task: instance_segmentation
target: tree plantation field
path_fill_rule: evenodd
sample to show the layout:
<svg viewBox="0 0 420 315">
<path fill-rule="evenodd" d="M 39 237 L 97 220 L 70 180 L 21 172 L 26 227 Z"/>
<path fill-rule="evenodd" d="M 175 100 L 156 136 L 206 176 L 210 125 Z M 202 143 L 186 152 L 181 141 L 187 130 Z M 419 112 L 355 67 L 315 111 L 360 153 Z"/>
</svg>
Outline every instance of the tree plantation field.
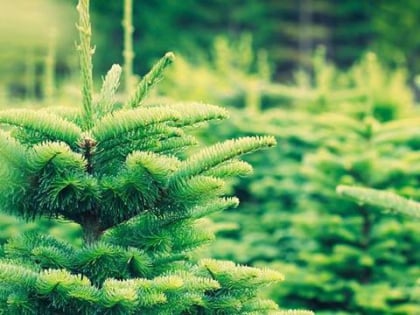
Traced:
<svg viewBox="0 0 420 315">
<path fill-rule="evenodd" d="M 420 8 L 416 1 L 367 3 L 356 1 L 183 1 L 17 0 L 14 6 L 6 1 L 0 14 L 0 119 L 0 314 L 69 314 L 256 315 L 262 314 L 297 315 L 420 315 L 420 113 L 417 105 L 419 86 L 418 39 L 412 35 L 419 23 Z"/>
</svg>

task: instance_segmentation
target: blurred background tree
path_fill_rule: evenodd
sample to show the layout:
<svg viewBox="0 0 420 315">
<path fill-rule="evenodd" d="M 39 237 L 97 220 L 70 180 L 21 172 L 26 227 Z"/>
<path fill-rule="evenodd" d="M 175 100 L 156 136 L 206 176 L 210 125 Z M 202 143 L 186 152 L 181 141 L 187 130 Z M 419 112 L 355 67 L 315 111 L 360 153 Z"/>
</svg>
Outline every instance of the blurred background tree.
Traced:
<svg viewBox="0 0 420 315">
<path fill-rule="evenodd" d="M 14 1 L 2 1 L 0 13 L 0 59 L 0 97 L 36 99 L 47 98 L 51 96 L 54 83 L 63 82 L 63 77 L 68 71 L 71 60 L 69 60 L 69 47 L 72 48 L 74 39 L 73 22 L 70 6 L 64 1 L 59 2 L 51 0 L 18 0 Z M 55 77 L 56 72 L 61 75 Z"/>
<path fill-rule="evenodd" d="M 170 49 L 182 54 L 191 61 L 208 58 L 216 37 L 223 36 L 230 41 L 236 41 L 245 33 L 250 34 L 253 39 L 253 50 L 265 49 L 272 64 L 274 79 L 289 80 L 297 68 L 310 68 L 313 51 L 320 45 L 325 45 L 328 57 L 340 68 L 348 68 L 368 50 L 376 52 L 381 59 L 392 65 L 407 64 L 409 69 L 411 78 L 420 71 L 420 64 L 416 58 L 420 49 L 420 40 L 414 31 L 420 27 L 418 16 L 420 5 L 416 0 L 400 2 L 388 0 L 366 1 L 344 0 L 340 1 L 324 0 L 310 0 L 288 1 L 264 0 L 231 1 L 213 0 L 200 1 L 196 0 L 175 1 L 171 0 L 133 0 L 135 73 L 144 73 L 161 54 Z M 65 30 L 56 38 L 59 45 L 65 43 L 65 51 L 73 48 L 71 41 L 65 39 L 72 33 L 68 31 L 70 9 L 76 0 L 62 0 L 58 1 L 40 0 L 30 1 L 19 0 L 13 2 L 14 8 L 6 9 L 12 4 L 5 1 L 6 10 L 2 10 L 2 18 L 0 24 L 1 39 L 16 48 L 16 43 L 23 44 L 30 50 L 28 54 L 36 48 L 45 48 L 45 37 L 48 32 L 45 28 L 60 24 L 59 30 Z M 113 1 L 92 1 L 94 37 L 98 50 L 107 53 L 98 53 L 95 65 L 99 73 L 104 73 L 113 63 L 122 61 L 123 31 L 121 23 L 123 12 L 123 0 Z M 72 62 L 60 53 L 56 67 L 62 67 Z M 11 22 L 10 16 L 17 16 L 22 20 Z M 20 29 L 30 30 L 23 34 Z M 12 38 L 3 34 L 14 34 Z M 11 29 L 11 25 L 20 27 Z"/>
<path fill-rule="evenodd" d="M 420 47 L 420 42 L 415 31 L 420 23 L 418 17 L 420 6 L 418 1 L 412 0 L 401 2 L 382 0 L 371 2 L 348 0 L 339 1 L 323 0 L 276 1 L 270 0 L 227 1 L 215 0 L 206 1 L 188 0 L 184 1 L 158 0 L 143 1 L 137 0 L 134 4 L 134 12 L 135 40 L 142 45 L 135 45 L 137 60 L 137 68 L 139 73 L 168 47 L 189 57 L 195 56 L 199 52 L 205 54 L 209 51 L 215 37 L 219 35 L 224 35 L 231 39 L 237 39 L 244 33 L 252 34 L 254 41 L 254 49 L 266 49 L 275 65 L 276 77 L 284 77 L 298 66 L 309 65 L 313 50 L 321 44 L 327 47 L 330 58 L 341 67 L 348 67 L 363 54 L 371 46 L 384 55 L 388 61 L 395 62 L 395 56 L 399 56 L 399 61 L 406 59 L 414 72 L 420 71 L 414 59 Z M 122 31 L 120 23 L 122 12 L 122 1 L 93 1 L 97 21 L 96 25 L 101 37 L 97 39 L 98 45 L 109 45 L 110 41 L 114 44 L 103 59 L 97 62 L 103 66 L 108 66 L 113 57 L 121 58 Z M 401 32 L 407 36 L 400 36 Z"/>
</svg>

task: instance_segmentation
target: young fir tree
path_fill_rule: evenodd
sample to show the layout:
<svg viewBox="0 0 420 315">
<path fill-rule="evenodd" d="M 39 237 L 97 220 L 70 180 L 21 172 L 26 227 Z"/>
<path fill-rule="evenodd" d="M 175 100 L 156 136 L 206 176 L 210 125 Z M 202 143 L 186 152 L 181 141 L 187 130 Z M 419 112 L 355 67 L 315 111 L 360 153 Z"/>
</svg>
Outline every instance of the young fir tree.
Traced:
<svg viewBox="0 0 420 315">
<path fill-rule="evenodd" d="M 385 217 L 374 212 L 367 202 L 356 204 L 344 200 L 335 194 L 335 184 L 348 184 L 390 189 L 418 199 L 418 193 L 410 187 L 420 179 L 416 164 L 419 155 L 417 135 L 412 134 L 418 123 L 418 119 L 402 119 L 381 123 L 370 117 L 360 120 L 336 114 L 331 114 L 320 118 L 321 125 L 330 130 L 330 137 L 316 153 L 305 156 L 304 171 L 308 179 L 303 189 L 307 193 L 300 198 L 300 208 L 306 208 L 306 220 L 300 222 L 298 229 L 307 235 L 311 248 L 299 254 L 295 262 L 297 264 L 296 275 L 306 270 L 307 274 L 316 276 L 290 277 L 291 281 L 278 288 L 279 300 L 315 308 L 319 314 L 416 314 L 419 310 L 418 305 L 410 297 L 420 273 L 418 262 L 419 258 L 417 249 L 420 242 L 417 224 L 402 217 Z M 295 274 L 289 269 L 289 274 Z"/>
<path fill-rule="evenodd" d="M 280 311 L 275 303 L 258 297 L 257 292 L 261 286 L 281 280 L 283 276 L 277 272 L 236 265 L 232 262 L 192 258 L 192 250 L 214 238 L 201 219 L 209 214 L 238 205 L 238 199 L 224 196 L 224 178 L 251 172 L 250 165 L 237 159 L 239 155 L 274 145 L 273 137 L 247 137 L 215 144 L 186 157 L 186 149 L 196 141 L 185 131 L 202 122 L 226 117 L 226 111 L 218 107 L 203 104 L 189 105 L 181 104 L 144 106 L 142 102 L 150 88 L 160 79 L 162 71 L 174 60 L 171 53 L 166 54 L 141 81 L 132 97 L 121 107 L 115 105 L 113 99 L 118 86 L 121 68 L 115 64 L 106 76 L 99 97 L 93 99 L 91 32 L 88 9 L 90 0 L 80 0 L 78 5 L 80 42 L 79 49 L 82 79 L 82 110 L 60 112 L 11 110 L 0 113 L 0 122 L 8 127 L 0 132 L 1 154 L 1 169 L 0 203 L 3 210 L 30 220 L 43 216 L 64 218 L 80 224 L 85 242 L 80 249 L 49 235 L 29 233 L 10 240 L 4 247 L 0 264 L 0 314 L 299 314 L 294 311 Z"/>
</svg>

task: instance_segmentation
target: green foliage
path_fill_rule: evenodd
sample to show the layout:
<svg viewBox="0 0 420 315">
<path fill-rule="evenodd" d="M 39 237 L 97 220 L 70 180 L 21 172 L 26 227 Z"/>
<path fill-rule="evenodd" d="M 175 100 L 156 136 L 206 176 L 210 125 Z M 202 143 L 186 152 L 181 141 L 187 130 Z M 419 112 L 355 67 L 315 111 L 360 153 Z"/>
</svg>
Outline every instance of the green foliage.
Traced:
<svg viewBox="0 0 420 315">
<path fill-rule="evenodd" d="M 393 193 L 367 188 L 347 186 L 337 186 L 337 193 L 355 200 L 361 203 L 364 203 L 379 207 L 384 208 L 388 211 L 394 211 L 403 213 L 410 216 L 416 217 L 420 217 L 420 207 L 419 203 L 414 201 L 403 198 Z"/>
<path fill-rule="evenodd" d="M 274 63 L 274 72 L 280 76 L 288 74 L 298 66 L 310 65 L 313 49 L 320 44 L 329 46 L 330 53 L 340 66 L 348 66 L 362 55 L 373 36 L 374 28 L 372 20 L 383 14 L 367 4 L 348 0 L 333 2 L 324 0 L 296 2 L 250 0 L 246 2 L 235 0 L 227 2 L 219 0 L 200 2 L 190 0 L 175 3 L 169 0 L 153 0 L 143 3 L 134 3 L 133 11 L 134 35 L 135 39 L 141 38 L 144 43 L 143 48 L 133 47 L 138 60 L 145 60 L 147 65 L 168 46 L 183 55 L 188 54 L 193 58 L 199 53 L 204 54 L 211 49 L 214 38 L 221 35 L 228 37 L 230 42 L 237 40 L 241 33 L 252 33 L 255 40 L 254 47 L 266 49 Z M 108 35 L 112 33 L 114 38 L 123 38 L 124 35 L 119 22 L 110 24 L 109 20 L 120 21 L 123 14 L 122 3 L 115 2 L 93 2 L 95 27 L 101 36 L 98 40 L 99 49 L 106 45 Z M 106 65 L 121 57 L 121 46 L 117 46 L 101 57 L 100 66 Z M 134 68 L 143 67 L 137 61 Z M 162 39 L 156 42 L 156 38 Z"/>
<path fill-rule="evenodd" d="M 416 52 L 420 46 L 420 41 L 418 37 L 413 35 L 410 30 L 418 28 L 420 23 L 417 17 L 420 10 L 420 5 L 418 1 L 412 0 L 406 1 L 400 6 L 396 2 L 388 0 L 382 0 L 375 5 L 375 14 L 371 17 L 375 35 L 375 39 L 373 43 L 374 48 L 383 60 L 393 64 L 406 64 L 410 71 L 412 76 L 419 73 L 420 67 Z"/>
<path fill-rule="evenodd" d="M 123 85 L 133 91 L 135 83 L 133 73 L 143 73 L 154 63 L 156 56 L 163 54 L 168 47 L 194 61 L 211 51 L 215 38 L 222 36 L 233 42 L 240 40 L 241 34 L 252 34 L 254 41 L 252 45 L 256 50 L 264 48 L 273 63 L 272 71 L 276 78 L 291 80 L 293 71 L 298 68 L 310 69 L 312 52 L 320 45 L 327 47 L 327 56 L 341 68 L 347 68 L 357 60 L 368 50 L 375 51 L 387 64 L 396 65 L 407 64 L 411 78 L 419 72 L 419 64 L 416 58 L 420 40 L 410 31 L 418 28 L 418 12 L 420 8 L 416 0 L 408 0 L 403 3 L 387 0 L 376 1 L 374 4 L 351 0 L 333 1 L 323 0 L 314 1 L 308 0 L 289 2 L 248 0 L 247 2 L 233 0 L 228 3 L 218 0 L 201 2 L 186 0 L 181 3 L 170 0 L 122 1 L 94 1 L 92 7 L 95 35 L 98 51 L 95 66 L 103 74 L 116 60 L 125 67 Z M 50 97 L 48 78 L 51 68 L 44 67 L 44 60 L 48 54 L 44 39 L 51 34 L 45 29 L 53 25 L 63 31 L 56 37 L 59 48 L 55 70 L 60 74 L 67 76 L 63 68 L 71 68 L 73 62 L 66 53 L 71 50 L 70 31 L 64 28 L 64 24 L 70 26 L 67 7 L 61 5 L 76 1 L 64 0 L 60 1 L 36 0 L 30 2 L 19 0 L 12 4 L 5 4 L 0 17 L 4 22 L 0 28 L 4 49 L 0 55 L 4 59 L 0 66 L 2 73 L 7 73 L 8 78 L 2 78 L 7 85 L 8 93 L 32 99 L 36 93 L 37 97 Z M 28 57 L 26 62 L 16 62 L 17 48 L 21 54 L 22 47 Z M 38 7 L 38 15 L 28 15 L 24 12 L 32 12 Z M 37 78 L 35 83 L 28 80 L 33 74 Z M 143 45 L 132 45 L 141 39 Z"/>
<path fill-rule="evenodd" d="M 280 304 L 311 308 L 322 314 L 352 314 L 415 313 L 417 309 L 416 301 L 412 298 L 418 273 L 416 248 L 419 242 L 416 232 L 416 224 L 402 217 L 384 218 L 369 209 L 344 201 L 335 194 L 336 184 L 356 184 L 391 189 L 416 199 L 416 193 L 411 187 L 418 179 L 416 163 L 418 144 L 417 119 L 413 108 L 412 95 L 406 84 L 404 70 L 391 71 L 383 66 L 373 54 L 369 54 L 347 72 L 341 72 L 327 62 L 321 49 L 315 57 L 313 77 L 300 73 L 297 78 L 298 86 L 270 84 L 270 89 L 265 89 L 272 99 L 279 99 L 279 108 L 263 108 L 260 112 L 234 111 L 231 127 L 217 128 L 218 134 L 208 141 L 221 136 L 226 138 L 241 135 L 270 133 L 276 137 L 278 146 L 265 156 L 250 156 L 246 160 L 256 166 L 256 177 L 232 181 L 233 189 L 242 201 L 241 211 L 230 211 L 222 217 L 216 217 L 219 238 L 210 249 L 215 257 L 235 260 L 245 264 L 269 266 L 285 270 L 288 277 L 282 285 L 266 292 Z"/>
<path fill-rule="evenodd" d="M 92 81 L 92 51 L 90 41 L 89 0 L 80 0 L 78 5 L 80 42 L 79 51 L 82 79 L 82 107 L 73 111 L 27 111 L 9 110 L 0 114 L 0 122 L 4 127 L 0 135 L 1 150 L 0 155 L 0 203 L 3 211 L 29 219 L 44 217 L 66 219 L 78 224 L 83 234 L 83 244 L 76 246 L 51 235 L 36 233 L 25 233 L 8 241 L 3 247 L 0 262 L 0 313 L 11 314 L 278 314 L 284 314 L 274 302 L 258 297 L 260 287 L 283 280 L 283 276 L 276 271 L 237 265 L 233 262 L 193 257 L 193 250 L 215 238 L 203 219 L 208 215 L 238 205 L 238 199 L 226 197 L 225 178 L 250 173 L 250 166 L 238 159 L 241 155 L 275 145 L 275 139 L 269 136 L 247 137 L 221 142 L 190 154 L 187 149 L 194 141 L 187 131 L 203 122 L 226 118 L 226 111 L 218 107 L 204 104 L 151 104 L 140 106 L 146 93 L 174 56 L 168 53 L 139 84 L 134 94 L 124 106 L 116 105 L 113 100 L 119 82 L 120 68 L 115 65 L 105 78 L 99 99 L 95 100 Z M 290 314 L 312 314 L 291 310 Z"/>
<path fill-rule="evenodd" d="M 215 39 L 209 60 L 205 58 L 195 62 L 191 62 L 185 57 L 178 57 L 177 61 L 169 72 L 166 80 L 159 86 L 159 92 L 165 96 L 176 100 L 185 99 L 201 99 L 207 102 L 217 102 L 222 104 L 255 110 L 260 108 L 262 100 L 266 96 L 265 89 L 270 84 L 270 65 L 265 51 L 254 53 L 251 34 L 245 34 L 237 41 L 231 42 L 225 37 L 219 37 Z"/>
<path fill-rule="evenodd" d="M 390 192 L 368 188 L 349 186 L 342 185 L 337 187 L 337 193 L 350 198 L 360 203 L 364 203 L 386 209 L 386 211 L 395 211 L 418 219 L 420 216 L 419 203 L 414 201 L 403 198 L 396 194 Z M 414 288 L 410 290 L 410 297 L 412 302 L 416 303 L 420 302 L 419 287 L 419 277 L 414 287 Z M 414 306 L 412 311 L 416 311 L 416 307 Z M 410 308 L 406 309 L 410 311 Z"/>
<path fill-rule="evenodd" d="M 415 197 L 415 192 L 409 190 L 411 183 L 417 180 L 418 174 L 412 171 L 414 165 L 411 161 L 418 155 L 414 148 L 407 145 L 409 133 L 403 143 L 389 139 L 383 142 L 383 135 L 388 133 L 389 124 L 395 125 L 396 121 L 382 124 L 372 119 L 356 120 L 346 119 L 350 123 L 337 125 L 337 121 L 341 121 L 337 115 L 330 115 L 326 118 L 320 117 L 320 125 L 329 130 L 329 137 L 324 140 L 325 146 L 313 154 L 306 156 L 303 170 L 309 180 L 304 187 L 307 195 L 300 200 L 302 208 L 309 209 L 306 217 L 311 219 L 301 223 L 299 228 L 313 243 L 313 248 L 307 252 L 299 254 L 296 263 L 310 273 L 323 275 L 323 283 L 308 279 L 302 283 L 286 285 L 278 290 L 285 288 L 283 300 L 295 295 L 297 286 L 307 287 L 310 295 L 296 295 L 308 305 L 318 305 L 318 309 L 328 313 L 339 309 L 351 313 L 379 314 L 389 312 L 402 312 L 409 313 L 416 309 L 416 303 L 410 300 L 410 291 L 416 285 L 412 280 L 418 277 L 419 269 L 415 262 L 418 258 L 414 251 L 419 240 L 415 232 L 416 228 L 414 223 L 403 218 L 389 219 L 377 214 L 369 208 L 368 203 L 353 204 L 336 197 L 334 190 L 336 184 L 364 185 L 373 187 L 393 189 Z M 406 120 L 398 125 L 403 129 L 409 128 Z"/>
<path fill-rule="evenodd" d="M 249 115 L 253 115 L 262 110 L 281 107 L 294 111 L 294 109 L 316 113 L 339 110 L 355 117 L 373 116 L 380 121 L 384 121 L 397 117 L 405 117 L 412 111 L 414 96 L 407 83 L 408 79 L 406 71 L 401 68 L 393 70 L 379 61 L 375 54 L 368 53 L 347 71 L 339 71 L 336 66 L 327 60 L 325 47 L 319 47 L 313 55 L 312 62 L 313 73 L 302 71 L 296 71 L 294 82 L 286 84 L 270 81 L 270 65 L 266 59 L 261 57 L 261 53 L 253 53 L 249 37 L 244 36 L 240 42 L 228 44 L 226 38 L 221 38 L 216 41 L 213 56 L 209 60 L 196 64 L 189 62 L 184 58 L 178 58 L 178 62 L 170 73 L 168 81 L 160 86 L 159 94 L 172 99 L 192 98 L 221 103 L 226 105 L 247 110 Z M 246 56 L 242 58 L 237 58 L 242 54 Z"/>
<path fill-rule="evenodd" d="M 288 277 L 282 286 L 269 291 L 270 296 L 281 304 L 285 303 L 315 309 L 320 314 L 332 314 L 340 311 L 350 313 L 380 314 L 388 312 L 415 313 L 417 303 L 410 297 L 415 287 L 414 279 L 418 278 L 419 272 L 416 262 L 418 258 L 415 249 L 419 242 L 416 223 L 402 217 L 394 218 L 384 218 L 368 207 L 369 199 L 361 205 L 346 202 L 335 196 L 334 188 L 337 183 L 372 185 L 379 188 L 387 187 L 416 198 L 416 193 L 410 186 L 418 180 L 415 164 L 417 154 L 409 145 L 414 146 L 416 135 L 408 138 L 410 127 L 407 120 L 398 121 L 400 131 L 396 128 L 397 120 L 382 124 L 369 120 L 364 122 L 337 115 L 323 115 L 316 119 L 321 123 L 311 129 L 308 118 L 302 114 L 300 124 L 292 123 L 283 127 L 279 122 L 293 121 L 289 112 L 281 115 L 281 111 L 266 111 L 257 119 L 247 120 L 237 132 L 250 125 L 262 132 L 278 128 L 278 150 L 259 160 L 251 157 L 253 164 L 257 166 L 257 177 L 253 180 L 242 180 L 235 186 L 243 201 L 243 209 L 218 219 L 218 222 L 236 222 L 236 228 L 224 230 L 225 225 L 221 225 L 218 240 L 211 251 L 217 257 L 234 259 L 243 263 L 274 266 L 286 271 Z M 305 162 L 303 170 L 299 166 L 303 158 Z M 316 149 L 323 142 L 327 147 Z M 417 126 L 413 119 L 411 127 Z M 326 123 L 330 128 L 323 129 Z M 393 205 L 387 202 L 388 208 Z"/>
<path fill-rule="evenodd" d="M 0 245 L 4 245 L 8 239 L 13 239 L 24 233 L 46 233 L 63 240 L 67 240 L 76 246 L 81 245 L 81 234 L 80 227 L 76 224 L 60 220 L 53 220 L 41 219 L 30 222 L 24 221 L 14 216 L 8 215 L 1 213 L 0 216 Z M 0 256 L 2 256 L 2 250 L 0 250 Z"/>
</svg>

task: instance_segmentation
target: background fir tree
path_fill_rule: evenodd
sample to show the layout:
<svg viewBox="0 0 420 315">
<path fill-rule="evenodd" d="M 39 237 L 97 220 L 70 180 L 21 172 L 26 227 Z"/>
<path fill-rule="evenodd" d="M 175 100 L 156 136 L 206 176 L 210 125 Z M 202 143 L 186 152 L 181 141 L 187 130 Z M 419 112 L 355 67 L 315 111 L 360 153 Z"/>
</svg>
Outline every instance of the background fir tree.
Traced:
<svg viewBox="0 0 420 315">
<path fill-rule="evenodd" d="M 245 2 L 236 0 L 228 2 L 217 0 L 203 2 L 191 0 L 180 2 L 153 1 L 138 1 L 134 2 L 135 40 L 140 39 L 145 45 L 146 49 L 136 51 L 136 55 L 150 63 L 155 56 L 164 52 L 165 46 L 155 39 L 158 38 L 189 58 L 194 59 L 198 52 L 206 56 L 216 36 L 223 35 L 231 40 L 237 40 L 244 33 L 252 34 L 255 40 L 254 48 L 267 50 L 274 63 L 273 71 L 277 78 L 290 78 L 291 73 L 298 67 L 308 67 L 314 49 L 319 45 L 327 46 L 331 58 L 341 66 L 349 66 L 364 53 L 365 45 L 370 41 L 373 28 L 371 16 L 377 11 L 365 4 L 349 0 L 337 2 L 325 0 L 320 1 L 304 0 L 290 2 L 266 0 L 262 1 L 253 0 Z M 93 4 L 93 9 L 98 25 L 102 25 L 101 20 L 106 19 L 111 13 L 117 21 L 122 14 L 122 3 L 114 1 L 113 3 L 99 2 Z M 122 41 L 118 40 L 113 54 L 101 55 L 97 65 L 109 65 L 115 60 L 119 60 Z M 114 39 L 122 38 L 121 26 L 117 24 L 108 24 L 106 32 L 100 32 L 100 36 L 107 36 L 112 33 Z M 99 45 L 106 45 L 106 40 L 98 39 Z M 142 70 L 141 65 L 137 64 L 136 69 Z"/>
<path fill-rule="evenodd" d="M 365 203 L 371 206 L 381 208 L 383 215 L 389 215 L 390 212 L 401 214 L 418 220 L 420 217 L 420 204 L 419 202 L 404 198 L 392 192 L 379 190 L 363 187 L 341 185 L 336 188 L 337 193 L 359 203 Z M 414 303 L 420 304 L 420 278 L 418 278 L 414 289 L 409 288 L 410 300 Z"/>
<path fill-rule="evenodd" d="M 391 66 L 407 64 L 412 79 L 420 70 L 416 58 L 420 43 L 413 29 L 418 28 L 418 12 L 420 8 L 417 0 L 408 0 L 403 3 L 383 0 L 374 3 L 351 0 L 336 1 L 326 0 L 301 0 L 292 2 L 267 0 L 232 1 L 228 3 L 219 0 L 203 1 L 188 0 L 181 2 L 175 2 L 171 0 L 137 0 L 133 2 L 134 42 L 142 41 L 142 50 L 135 47 L 135 53 L 142 62 L 134 61 L 135 73 L 143 73 L 155 60 L 156 56 L 163 54 L 168 45 L 191 60 L 196 62 L 197 56 L 207 56 L 216 37 L 222 36 L 236 42 L 243 34 L 251 34 L 254 39 L 253 47 L 258 50 L 264 47 L 273 62 L 273 73 L 275 78 L 290 81 L 296 68 L 310 68 L 312 53 L 319 44 L 328 48 L 328 57 L 343 70 L 349 67 L 368 50 L 373 50 Z M 116 61 L 121 63 L 123 58 L 122 47 L 124 32 L 121 26 L 121 18 L 123 14 L 123 0 L 118 1 L 96 1 L 92 4 L 93 8 L 95 39 L 99 52 L 106 51 L 106 54 L 97 54 L 95 65 L 103 74 Z M 35 23 L 33 16 L 23 18 L 17 24 L 13 21 L 4 23 L 0 30 L 7 46 L 15 47 L 21 53 L 22 45 L 30 52 L 46 37 L 44 33 L 32 33 L 39 28 L 34 26 L 44 24 L 49 19 L 48 27 L 56 20 L 64 24 L 65 19 L 60 17 L 56 12 L 71 12 L 65 9 L 53 11 L 53 19 L 43 18 L 41 23 Z M 0 55 L 10 62 L 2 62 L 0 68 L 9 72 L 0 81 L 8 84 L 15 96 L 24 94 L 23 76 L 20 70 L 24 65 L 21 60 L 15 63 L 16 50 L 4 49 Z M 72 42 L 64 39 L 70 32 L 66 30 L 57 38 L 58 42 L 66 46 L 60 50 L 56 71 L 66 77 L 74 64 L 65 52 L 71 51 Z M 11 8 L 3 7 L 5 14 L 2 18 L 4 22 L 17 15 L 9 12 L 19 12 L 19 18 L 31 10 L 20 9 L 19 3 L 29 2 L 17 0 Z M 24 25 L 30 21 L 32 26 L 30 36 L 21 36 L 21 27 L 9 28 L 12 24 Z M 62 0 L 56 1 L 40 0 L 29 3 L 58 3 L 65 4 L 76 3 L 76 0 Z M 20 32 L 11 39 L 9 34 Z M 41 14 L 49 10 L 38 10 Z M 107 46 L 112 41 L 112 47 Z"/>
<path fill-rule="evenodd" d="M 314 154 L 305 157 L 304 171 L 308 177 L 305 187 L 307 197 L 302 196 L 300 208 L 306 209 L 306 221 L 302 220 L 297 228 L 311 241 L 312 249 L 299 253 L 296 263 L 299 269 L 303 268 L 309 273 L 318 276 L 289 282 L 279 289 L 281 299 L 289 301 L 294 298 L 298 304 L 312 305 L 321 314 L 332 314 L 340 311 L 346 314 L 416 313 L 419 307 L 410 300 L 410 292 L 414 287 L 420 271 L 417 265 L 418 258 L 415 249 L 419 243 L 416 224 L 403 218 L 390 218 L 377 215 L 365 204 L 347 203 L 334 196 L 334 183 L 343 183 L 394 189 L 413 196 L 410 186 L 418 180 L 418 174 L 412 171 L 417 149 L 406 144 L 409 139 L 407 133 L 408 121 L 394 121 L 382 125 L 374 120 L 367 118 L 364 122 L 330 115 L 325 120 L 329 126 L 334 125 L 334 131 L 324 147 Z M 395 141 L 396 134 L 404 134 L 404 138 Z M 294 294 L 305 291 L 305 295 Z"/>
<path fill-rule="evenodd" d="M 379 281 L 374 280 L 366 290 L 349 276 L 342 275 L 337 269 L 351 270 L 355 262 L 333 260 L 346 255 L 331 255 L 321 236 L 331 231 L 340 231 L 330 237 L 336 247 L 347 246 L 347 240 L 341 238 L 340 233 L 357 239 L 360 229 L 351 224 L 352 219 L 360 223 L 354 204 L 344 202 L 335 195 L 335 184 L 357 177 L 373 177 L 380 173 L 384 176 L 383 186 L 396 185 L 396 189 L 412 196 L 413 192 L 408 183 L 416 180 L 415 172 L 407 171 L 415 165 L 401 158 L 410 152 L 415 153 L 417 144 L 414 127 L 417 123 L 399 119 L 409 116 L 417 115 L 412 103 L 413 97 L 406 84 L 407 80 L 403 70 L 390 71 L 379 62 L 374 54 L 368 54 L 349 71 L 343 73 L 327 62 L 322 49 L 314 59 L 315 77 L 299 74 L 296 86 L 271 85 L 270 90 L 275 96 L 284 95 L 277 109 L 266 107 L 263 97 L 259 112 L 245 106 L 245 101 L 237 103 L 244 109 L 236 111 L 230 126 L 217 127 L 221 137 L 269 133 L 275 135 L 279 145 L 265 156 L 250 156 L 247 160 L 257 167 L 255 178 L 235 180 L 232 184 L 234 190 L 241 199 L 243 208 L 239 211 L 230 211 L 221 218 L 216 218 L 219 238 L 210 249 L 215 257 L 232 259 L 246 264 L 275 266 L 289 270 L 293 277 L 286 279 L 286 285 L 271 289 L 269 294 L 281 304 L 288 303 L 304 304 L 327 314 L 356 311 L 378 313 L 391 309 L 396 312 L 414 312 L 415 306 L 408 298 L 410 289 L 404 289 L 405 281 L 399 273 L 388 273 L 382 269 L 409 270 L 416 274 L 414 253 L 406 255 L 394 248 L 400 261 L 385 261 L 381 255 L 372 254 L 375 262 L 380 261 L 377 275 L 383 272 L 387 274 Z M 340 172 L 332 163 L 345 163 L 346 159 L 363 158 L 369 141 L 364 138 L 365 119 L 373 115 L 375 121 L 393 121 L 382 130 L 382 123 L 377 122 L 382 139 L 375 157 L 385 148 L 382 160 L 373 158 L 372 169 L 362 170 L 357 174 L 344 166 Z M 393 219 L 383 219 L 375 228 L 379 231 L 374 242 L 379 247 L 397 234 L 398 243 L 413 250 L 419 244 L 414 232 L 415 225 L 405 221 L 395 223 Z M 378 299 L 376 303 L 353 297 L 372 296 L 369 290 L 381 292 L 383 296 L 395 294 L 392 308 L 384 300 Z M 312 154 L 318 152 L 334 152 L 329 160 L 331 164 L 313 163 L 303 173 L 302 160 L 322 159 L 322 153 Z M 405 169 L 404 174 L 386 176 L 376 168 L 386 168 L 392 173 L 391 165 L 396 161 L 400 161 L 397 166 Z M 319 275 L 325 276 L 338 286 L 330 286 L 319 280 Z M 384 282 L 399 283 L 392 289 Z M 324 115 L 330 111 L 342 113 L 334 115 Z M 287 93 L 301 89 L 304 93 Z M 408 128 L 398 129 L 395 125 Z M 324 265 L 316 258 L 321 257 Z M 415 134 L 409 137 L 410 130 Z M 310 272 L 304 273 L 306 267 Z"/>
<path fill-rule="evenodd" d="M 7 127 L 1 133 L 0 201 L 4 211 L 30 220 L 40 217 L 61 217 L 80 224 L 85 244 L 78 248 L 48 235 L 29 233 L 10 240 L 4 247 L 0 265 L 0 310 L 9 314 L 261 314 L 307 314 L 311 312 L 280 311 L 275 303 L 258 297 L 256 292 L 263 285 L 281 280 L 284 276 L 274 271 L 236 265 L 232 262 L 194 258 L 192 250 L 213 238 L 211 231 L 206 230 L 205 216 L 237 205 L 238 199 L 225 197 L 224 178 L 251 172 L 250 165 L 237 159 L 239 155 L 275 145 L 273 137 L 245 137 L 218 143 L 190 154 L 185 150 L 196 142 L 185 131 L 205 121 L 226 118 L 226 111 L 216 106 L 200 104 L 143 105 L 146 94 L 160 78 L 163 71 L 173 60 L 173 53 L 166 54 L 139 83 L 135 92 L 122 107 L 115 104 L 114 99 L 122 69 L 115 64 L 105 78 L 98 98 L 93 95 L 91 32 L 87 0 L 78 2 L 80 42 L 78 48 L 80 58 L 83 96 L 81 109 L 73 108 L 58 111 L 12 110 L 0 113 L 0 122 Z"/>
</svg>

